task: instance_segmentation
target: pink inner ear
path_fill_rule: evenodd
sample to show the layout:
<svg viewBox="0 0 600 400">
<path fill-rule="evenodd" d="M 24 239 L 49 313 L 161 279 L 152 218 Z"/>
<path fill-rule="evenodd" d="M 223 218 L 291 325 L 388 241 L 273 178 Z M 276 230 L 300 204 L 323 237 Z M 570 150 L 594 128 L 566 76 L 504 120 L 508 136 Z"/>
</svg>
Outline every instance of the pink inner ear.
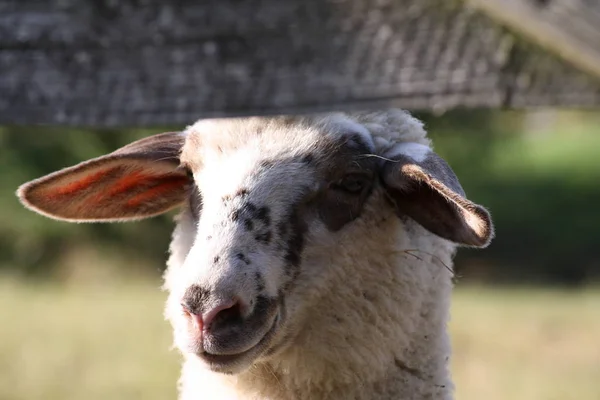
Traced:
<svg viewBox="0 0 600 400">
<path fill-rule="evenodd" d="M 84 177 L 77 181 L 69 183 L 61 187 L 56 188 L 55 190 L 46 194 L 46 198 L 53 199 L 60 196 L 72 195 L 76 193 L 86 189 L 100 181 L 107 176 L 115 172 L 115 171 L 121 167 L 115 167 L 100 171 Z"/>
<path fill-rule="evenodd" d="M 55 187 L 44 196 L 49 200 L 55 200 L 60 197 L 69 196 L 75 196 L 86 190 L 90 189 L 90 195 L 80 199 L 88 205 L 100 207 L 102 203 L 116 196 L 130 192 L 135 195 L 125 203 L 126 207 L 134 208 L 145 202 L 164 196 L 185 186 L 188 182 L 188 178 L 180 174 L 164 173 L 157 171 L 147 171 L 143 169 L 131 169 L 123 170 L 123 166 L 116 166 L 85 175 L 79 179 L 60 186 Z"/>
<path fill-rule="evenodd" d="M 140 169 L 135 170 L 128 170 L 126 174 L 115 181 L 114 183 L 110 181 L 106 183 L 107 187 L 105 188 L 100 187 L 98 193 L 87 199 L 86 203 L 96 204 L 96 206 L 100 206 L 102 202 L 115 196 L 142 187 L 155 186 L 155 184 L 160 182 L 163 177 L 162 175 L 145 173 Z"/>
<path fill-rule="evenodd" d="M 137 207 L 144 202 L 151 201 L 156 198 L 161 198 L 166 196 L 170 192 L 176 191 L 184 186 L 188 183 L 188 179 L 186 176 L 176 175 L 162 177 L 157 181 L 161 182 L 156 186 L 150 188 L 127 201 L 126 206 L 133 208 Z M 153 179 L 149 181 L 154 181 Z"/>
<path fill-rule="evenodd" d="M 114 196 L 135 188 L 148 182 L 156 179 L 160 177 L 160 175 L 155 175 L 147 174 L 142 173 L 142 170 L 137 169 L 128 173 L 112 184 L 110 190 L 107 191 L 106 196 Z"/>
</svg>

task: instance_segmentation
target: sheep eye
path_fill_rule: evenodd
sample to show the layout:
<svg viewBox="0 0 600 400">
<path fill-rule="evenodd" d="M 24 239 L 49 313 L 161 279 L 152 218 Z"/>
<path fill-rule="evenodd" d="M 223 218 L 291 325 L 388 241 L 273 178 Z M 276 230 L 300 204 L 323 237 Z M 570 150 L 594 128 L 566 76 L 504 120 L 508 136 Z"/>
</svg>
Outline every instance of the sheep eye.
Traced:
<svg viewBox="0 0 600 400">
<path fill-rule="evenodd" d="M 362 191 L 366 184 L 366 180 L 364 176 L 360 175 L 348 175 L 339 181 L 331 185 L 332 189 L 339 190 L 352 194 L 358 194 Z"/>
</svg>

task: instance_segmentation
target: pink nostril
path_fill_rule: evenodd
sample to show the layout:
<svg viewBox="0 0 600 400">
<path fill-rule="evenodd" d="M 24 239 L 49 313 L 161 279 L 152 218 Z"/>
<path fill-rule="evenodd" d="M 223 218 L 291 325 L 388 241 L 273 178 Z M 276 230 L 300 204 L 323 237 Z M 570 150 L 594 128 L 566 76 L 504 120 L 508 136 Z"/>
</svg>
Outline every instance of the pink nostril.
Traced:
<svg viewBox="0 0 600 400">
<path fill-rule="evenodd" d="M 185 315 L 189 319 L 193 326 L 194 331 L 202 335 L 203 330 L 209 327 L 211 323 L 219 314 L 228 310 L 234 311 L 234 309 L 238 309 L 237 311 L 241 310 L 241 303 L 236 299 L 225 301 L 219 303 L 214 307 L 203 313 L 197 313 L 191 310 L 193 309 L 182 302 L 183 311 Z"/>
<path fill-rule="evenodd" d="M 239 306 L 239 302 L 236 298 L 231 300 L 222 302 L 217 305 L 213 308 L 209 310 L 202 315 L 202 319 L 204 327 L 208 328 L 217 315 L 223 311 L 232 309 Z"/>
</svg>

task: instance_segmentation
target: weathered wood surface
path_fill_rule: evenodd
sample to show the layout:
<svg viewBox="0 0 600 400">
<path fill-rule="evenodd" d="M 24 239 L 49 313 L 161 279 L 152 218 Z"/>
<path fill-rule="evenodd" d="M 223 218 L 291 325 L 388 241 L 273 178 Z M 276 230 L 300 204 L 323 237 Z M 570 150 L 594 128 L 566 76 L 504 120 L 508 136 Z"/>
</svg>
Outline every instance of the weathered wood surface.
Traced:
<svg viewBox="0 0 600 400">
<path fill-rule="evenodd" d="M 526 36 L 535 43 L 562 57 L 583 70 L 600 78 L 600 0 L 466 0 L 467 3 L 495 18 L 496 21 L 503 23 Z"/>
<path fill-rule="evenodd" d="M 302 112 L 338 109 L 397 106 L 413 109 L 443 110 L 455 107 L 531 107 L 543 105 L 600 106 L 600 82 L 560 59 L 515 36 L 489 18 L 460 3 L 443 0 L 170 0 L 0 0 L 0 124 L 55 124 L 101 126 L 181 125 L 206 116 Z"/>
</svg>

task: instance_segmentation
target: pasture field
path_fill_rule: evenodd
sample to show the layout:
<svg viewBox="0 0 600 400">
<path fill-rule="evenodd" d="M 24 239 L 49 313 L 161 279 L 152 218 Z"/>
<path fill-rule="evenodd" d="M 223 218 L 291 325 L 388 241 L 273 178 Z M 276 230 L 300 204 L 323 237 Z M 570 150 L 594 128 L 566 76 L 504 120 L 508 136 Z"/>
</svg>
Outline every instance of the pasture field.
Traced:
<svg viewBox="0 0 600 400">
<path fill-rule="evenodd" d="M 5 279 L 0 282 L 0 400 L 112 400 L 127 399 L 162 400 L 175 398 L 175 384 L 178 374 L 178 354 L 171 349 L 170 326 L 162 319 L 162 304 L 166 295 L 160 291 L 158 282 L 101 286 L 60 286 L 47 283 L 35 284 Z M 455 293 L 450 327 L 453 336 L 454 354 L 452 369 L 457 389 L 456 400 L 600 400 L 600 289 L 570 291 L 543 289 L 494 289 L 479 287 L 458 287 Z"/>
</svg>

